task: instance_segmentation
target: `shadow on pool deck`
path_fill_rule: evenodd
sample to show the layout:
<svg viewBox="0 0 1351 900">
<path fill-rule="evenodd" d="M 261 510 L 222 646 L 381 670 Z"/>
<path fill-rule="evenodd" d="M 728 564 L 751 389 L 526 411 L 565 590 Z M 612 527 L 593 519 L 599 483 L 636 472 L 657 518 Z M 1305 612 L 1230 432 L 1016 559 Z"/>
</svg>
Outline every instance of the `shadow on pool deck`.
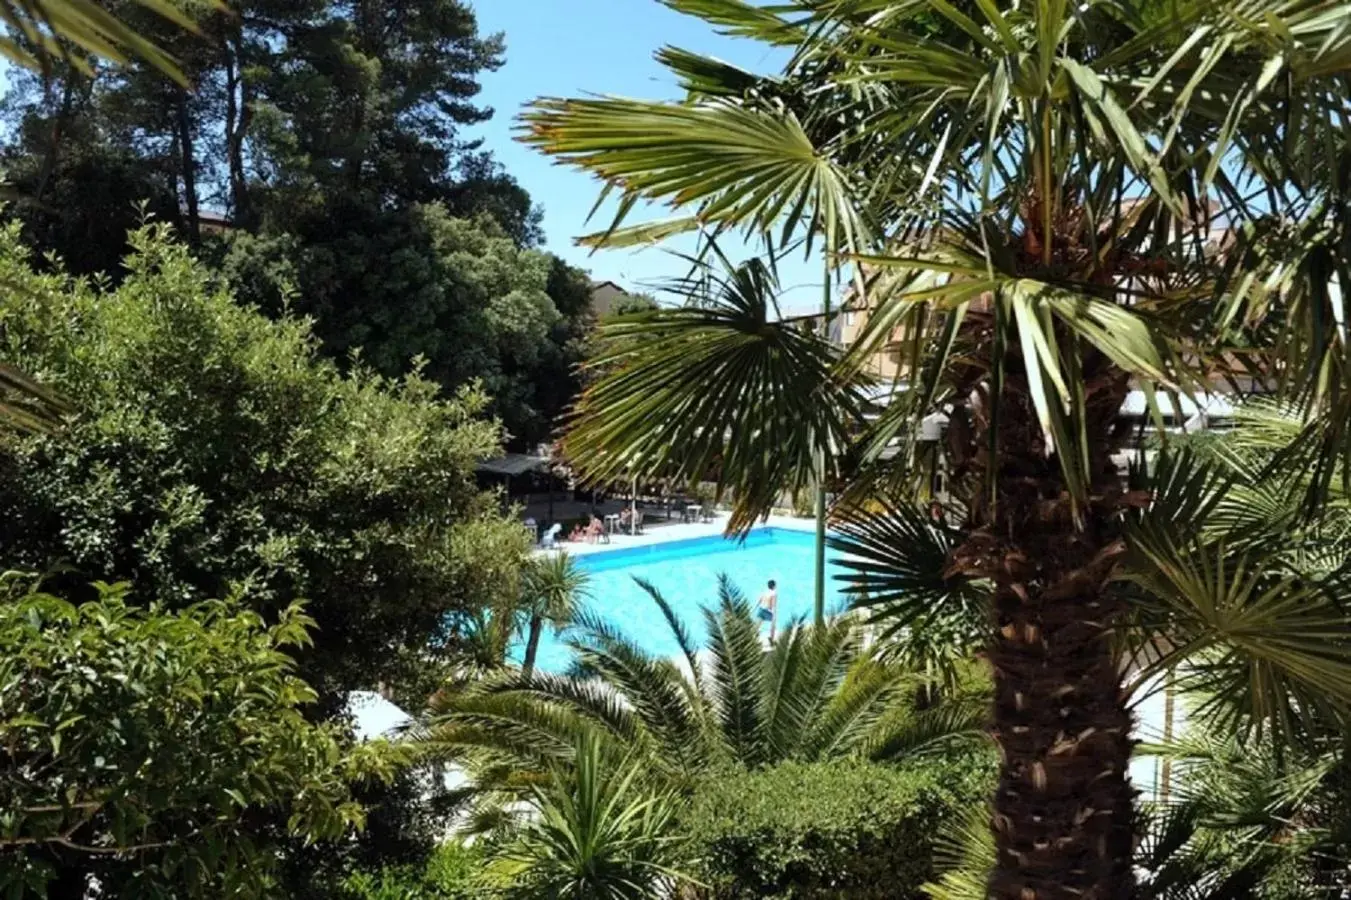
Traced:
<svg viewBox="0 0 1351 900">
<path fill-rule="evenodd" d="M 671 518 L 667 518 L 664 510 L 639 506 L 644 515 L 643 532 L 637 535 L 622 532 L 611 535 L 609 543 L 561 542 L 559 546 L 570 554 L 577 556 L 629 547 L 636 547 L 724 534 L 728 516 L 727 512 L 719 512 L 711 522 L 683 523 L 678 512 L 673 512 Z M 789 517 L 771 516 L 766 522 L 755 526 L 805 531 L 814 530 L 814 520 Z M 597 506 L 597 514 L 618 513 L 623 505 L 616 502 L 611 510 L 609 503 Z M 590 504 L 582 502 L 574 504 L 579 510 L 574 517 L 586 515 L 590 513 Z M 564 504 L 555 502 L 555 517 L 564 518 L 558 511 Z M 543 516 L 535 512 L 536 520 L 542 522 L 547 515 L 547 508 Z M 527 507 L 527 512 L 522 515 L 523 520 L 535 508 Z"/>
</svg>

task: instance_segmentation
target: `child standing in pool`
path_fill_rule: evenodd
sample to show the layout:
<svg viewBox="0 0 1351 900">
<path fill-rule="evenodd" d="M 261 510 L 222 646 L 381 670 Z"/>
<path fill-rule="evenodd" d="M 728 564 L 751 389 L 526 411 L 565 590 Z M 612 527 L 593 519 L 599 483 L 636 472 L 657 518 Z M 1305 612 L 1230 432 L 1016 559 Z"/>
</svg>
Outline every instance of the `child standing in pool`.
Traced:
<svg viewBox="0 0 1351 900">
<path fill-rule="evenodd" d="M 771 579 L 768 583 L 767 590 L 760 595 L 758 603 L 758 616 L 761 621 L 769 622 L 769 641 L 771 642 L 775 639 L 777 604 L 777 591 L 776 582 Z"/>
</svg>

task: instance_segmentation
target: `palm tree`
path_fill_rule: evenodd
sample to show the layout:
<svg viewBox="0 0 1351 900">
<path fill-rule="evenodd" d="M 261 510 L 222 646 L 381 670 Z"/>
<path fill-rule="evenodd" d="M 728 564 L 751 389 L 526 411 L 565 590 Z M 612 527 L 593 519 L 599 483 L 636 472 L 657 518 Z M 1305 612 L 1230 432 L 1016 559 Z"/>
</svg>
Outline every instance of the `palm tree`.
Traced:
<svg viewBox="0 0 1351 900">
<path fill-rule="evenodd" d="M 1344 739 L 1332 734 L 1315 750 L 1282 747 L 1268 736 L 1240 735 L 1203 715 L 1179 741 L 1147 747 L 1147 752 L 1173 761 L 1177 777 L 1170 798 L 1146 804 L 1134 867 L 1143 876 L 1136 895 L 1147 900 L 1255 900 L 1262 897 L 1336 897 L 1347 887 L 1351 828 L 1351 807 L 1347 803 L 1347 774 Z M 995 859 L 992 836 L 978 813 L 949 823 L 938 843 L 942 876 L 925 890 L 933 900 L 984 900 L 986 879 Z M 1201 710 L 1231 706 L 1225 697 L 1193 697 Z"/>
<path fill-rule="evenodd" d="M 682 789 L 715 766 L 733 764 L 754 768 L 789 759 L 823 760 L 854 756 L 883 760 L 949 749 L 958 741 L 980 741 L 988 702 L 977 677 L 968 678 L 967 689 L 921 711 L 910 702 L 923 679 L 906 669 L 872 660 L 864 650 L 858 620 L 845 616 L 821 626 L 789 625 L 770 650 L 763 649 L 751 606 L 729 581 L 720 581 L 718 608 L 704 610 L 709 645 L 702 655 L 666 599 L 648 583 L 643 585 L 668 622 L 682 650 L 681 662 L 652 656 L 608 622 L 584 614 L 566 640 L 576 657 L 574 671 L 566 675 L 511 673 L 438 698 L 421 736 L 422 746 L 435 754 L 469 761 L 485 791 L 510 790 L 571 757 L 580 735 L 593 734 L 618 753 L 642 759 L 650 774 Z"/>
<path fill-rule="evenodd" d="M 548 624 L 557 632 L 571 625 L 577 614 L 577 603 L 585 595 L 589 578 L 568 554 L 561 552 L 533 557 L 527 561 L 522 579 L 522 609 L 528 621 L 528 635 L 522 666 L 522 674 L 528 678 L 534 667 L 539 641 L 544 625 Z"/>
<path fill-rule="evenodd" d="M 1351 506 L 1333 480 L 1327 502 L 1310 518 L 1303 507 L 1310 483 L 1316 476 L 1301 417 L 1290 407 L 1256 399 L 1235 409 L 1231 431 L 1180 436 L 1132 480 L 1149 487 L 1151 505 L 1129 516 L 1123 529 L 1127 551 L 1107 589 L 1129 604 L 1132 613 L 1112 630 L 1122 664 L 1133 675 L 1128 694 L 1167 689 L 1194 698 L 1194 731 L 1201 736 L 1158 751 L 1179 763 L 1204 757 L 1211 764 L 1206 783 L 1192 771 L 1184 807 L 1149 817 L 1148 845 L 1165 846 L 1146 862 L 1137 857 L 1136 870 L 1151 873 L 1139 896 L 1252 896 L 1276 861 L 1266 843 L 1285 842 L 1296 804 L 1306 822 L 1314 809 L 1306 795 L 1288 796 L 1283 792 L 1313 789 L 1319 780 L 1342 774 L 1348 668 L 1345 663 L 1351 627 L 1344 605 L 1351 591 Z M 897 504 L 866 517 L 853 510 L 842 519 L 837 546 L 850 555 L 847 591 L 871 590 L 861 605 L 890 636 L 891 651 L 900 656 L 929 649 L 923 632 L 936 625 L 958 648 L 978 646 L 984 617 L 978 610 L 993 601 L 990 583 L 946 572 L 941 562 L 962 537 L 957 530 L 931 520 L 927 507 Z M 990 868 L 967 861 L 935 890 L 935 898 L 974 896 L 973 878 Z M 1194 836 L 1198 814 L 1232 820 L 1221 844 Z M 1342 849 L 1347 824 L 1333 811 L 1334 848 Z M 1231 813 L 1216 813 L 1213 802 L 1227 803 Z M 1244 815 L 1232 812 L 1242 802 L 1250 806 Z M 1303 851 L 1320 854 L 1301 837 Z"/>
<path fill-rule="evenodd" d="M 807 371 L 785 362 L 786 323 L 755 322 L 728 303 L 720 309 L 652 315 L 650 354 L 682 344 L 699 362 L 667 373 L 638 358 L 590 389 L 570 438 L 580 472 L 598 478 L 615 465 L 656 465 L 637 448 L 678 438 L 662 459 L 689 474 L 715 471 L 738 499 L 737 526 L 768 510 L 763 498 L 811 477 L 799 465 L 865 423 L 836 420 L 831 408 L 869 354 L 898 339 L 907 353 L 904 399 L 868 431 L 864 460 L 901 450 L 883 470 L 895 481 L 913 474 L 920 420 L 938 412 L 949 418 L 945 452 L 964 504 L 960 543 L 946 554 L 946 574 L 991 585 L 989 656 L 995 675 L 994 734 L 1004 762 L 991 818 L 998 852 L 989 891 L 998 898 L 1126 897 L 1133 891 L 1134 809 L 1127 773 L 1131 724 L 1114 635 L 1135 613 L 1128 593 L 1108 588 L 1129 551 L 1123 525 L 1150 494 L 1129 491 L 1114 457 L 1130 434 L 1119 413 L 1132 383 L 1149 393 L 1205 390 L 1218 379 L 1252 378 L 1303 398 L 1307 413 L 1334 410 L 1351 395 L 1329 291 L 1258 292 L 1284 276 L 1272 219 L 1306 213 L 1335 179 L 1271 161 L 1276 154 L 1299 157 L 1324 144 L 1338 148 L 1351 46 L 1350 9 L 1326 0 L 1305 3 L 1114 0 L 910 4 L 888 0 L 792 1 L 770 7 L 731 0 L 666 0 L 731 32 L 793 49 L 784 74 L 763 79 L 681 50 L 662 54 L 690 90 L 684 103 L 541 99 L 525 117 L 528 142 L 603 179 L 625 215 L 643 199 L 677 208 L 671 222 L 605 230 L 593 242 L 651 240 L 694 228 L 816 237 L 855 270 L 855 301 L 871 313 L 867 333 L 846 359 L 833 361 L 824 340 L 800 344 Z M 1346 701 L 1348 655 L 1324 628 L 1322 649 L 1235 643 L 1280 678 L 1258 683 L 1262 693 L 1293 683 Z M 1264 610 L 1291 634 L 1309 597 L 1293 594 Z M 1211 240 L 1217 221 L 1243 236 L 1240 253 Z M 1344 452 L 1334 427 L 1321 429 L 1323 455 Z M 1202 578 L 1188 591 L 1226 591 L 1226 582 Z M 1268 353 L 1276 330 L 1287 356 Z M 1267 696 L 1268 710 L 1291 708 Z"/>
<path fill-rule="evenodd" d="M 692 880 L 678 870 L 681 860 L 679 837 L 673 833 L 678 799 L 669 791 L 654 791 L 644 785 L 643 766 L 633 759 L 617 763 L 606 757 L 604 745 L 592 734 L 581 734 L 578 739 L 573 766 L 551 770 L 547 783 L 529 789 L 529 817 L 510 842 L 503 844 L 496 854 L 496 864 L 509 872 L 520 896 L 598 900 L 641 900 L 669 895 L 669 886 Z"/>
</svg>

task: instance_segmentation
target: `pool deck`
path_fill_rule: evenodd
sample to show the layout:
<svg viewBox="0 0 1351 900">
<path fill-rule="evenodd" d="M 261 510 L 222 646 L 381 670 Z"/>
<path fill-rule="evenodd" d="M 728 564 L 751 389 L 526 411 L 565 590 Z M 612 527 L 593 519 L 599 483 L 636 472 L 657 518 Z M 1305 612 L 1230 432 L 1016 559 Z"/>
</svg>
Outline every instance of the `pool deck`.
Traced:
<svg viewBox="0 0 1351 900">
<path fill-rule="evenodd" d="M 650 528 L 638 535 L 619 533 L 612 535 L 609 543 L 561 542 L 558 546 L 572 556 L 581 556 L 613 550 L 656 545 L 676 541 L 723 535 L 729 516 L 725 513 L 719 513 L 711 523 L 673 523 Z M 815 520 L 784 516 L 770 516 L 766 521 L 756 524 L 753 529 L 774 528 L 811 532 L 815 529 Z"/>
</svg>

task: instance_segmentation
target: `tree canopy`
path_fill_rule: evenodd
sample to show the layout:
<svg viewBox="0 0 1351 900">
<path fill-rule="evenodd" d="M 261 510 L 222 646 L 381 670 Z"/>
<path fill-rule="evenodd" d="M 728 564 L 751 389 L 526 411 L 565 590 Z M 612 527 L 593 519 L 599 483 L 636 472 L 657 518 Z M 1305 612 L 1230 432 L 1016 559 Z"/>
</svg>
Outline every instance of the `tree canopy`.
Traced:
<svg viewBox="0 0 1351 900">
<path fill-rule="evenodd" d="M 302 597 L 317 625 L 313 645 L 300 653 L 301 673 L 331 705 L 347 690 L 385 685 L 425 696 L 437 662 L 455 655 L 452 615 L 515 600 L 517 567 L 527 545 L 523 530 L 501 516 L 496 498 L 476 488 L 474 466 L 500 450 L 500 428 L 483 415 L 486 398 L 470 388 L 443 400 L 436 385 L 416 376 L 390 381 L 358 365 L 345 374 L 320 356 L 307 323 L 290 317 L 275 321 L 237 304 L 227 289 L 161 226 L 135 232 L 125 280 L 113 289 L 58 274 L 36 274 L 13 226 L 0 235 L 0 273 L 15 288 L 0 299 L 3 354 L 77 402 L 77 411 L 60 435 L 8 440 L 0 489 L 8 514 L 0 528 L 0 551 L 9 566 L 48 572 L 75 598 L 91 579 L 130 579 L 147 595 L 176 608 L 242 590 L 250 607 L 270 616 Z"/>
<path fill-rule="evenodd" d="M 571 370 L 580 361 L 591 312 L 578 287 L 587 277 L 538 249 L 540 210 L 490 153 L 462 133 L 494 113 L 476 101 L 480 76 L 503 64 L 503 36 L 480 34 L 472 8 L 462 0 L 362 0 L 358 2 L 247 0 L 224 9 L 203 2 L 190 9 L 201 33 L 191 33 L 129 1 L 115 6 L 127 23 L 177 59 L 187 86 L 146 64 L 114 65 L 73 52 L 79 64 L 53 61 L 47 75 L 17 73 L 3 109 L 12 132 L 0 148 L 0 160 L 19 197 L 14 210 L 32 247 L 59 255 L 68 271 L 120 279 L 127 234 L 149 213 L 239 278 L 239 298 L 280 316 L 284 309 L 313 318 L 324 352 L 346 366 L 352 348 L 362 347 L 366 364 L 383 376 L 400 377 L 425 358 L 424 375 L 453 392 L 478 378 L 518 447 L 545 441 L 578 386 Z"/>
</svg>

